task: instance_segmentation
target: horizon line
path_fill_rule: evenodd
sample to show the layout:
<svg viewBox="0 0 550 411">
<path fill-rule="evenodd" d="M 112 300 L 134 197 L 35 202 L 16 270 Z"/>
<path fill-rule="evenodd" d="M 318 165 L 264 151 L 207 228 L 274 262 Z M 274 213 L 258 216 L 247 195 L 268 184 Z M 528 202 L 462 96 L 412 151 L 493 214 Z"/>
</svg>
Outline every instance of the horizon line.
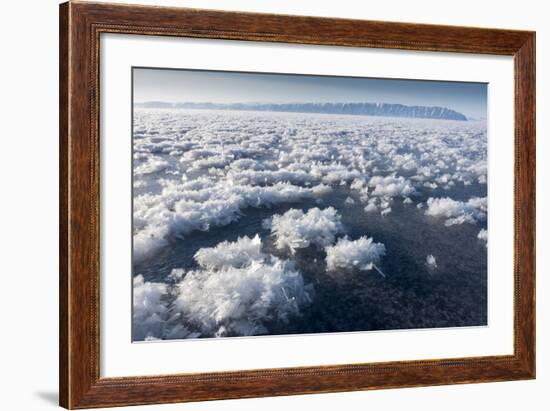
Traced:
<svg viewBox="0 0 550 411">
<path fill-rule="evenodd" d="M 465 114 L 448 106 L 440 105 L 428 105 L 408 104 L 384 101 L 382 102 L 376 102 L 363 100 L 351 101 L 282 101 L 278 102 L 260 101 L 237 101 L 225 102 L 180 100 L 176 101 L 172 100 L 145 100 L 143 101 L 134 101 L 133 104 L 153 104 L 157 103 L 162 104 L 178 104 L 211 105 L 289 105 L 293 104 L 296 105 L 319 104 L 361 104 L 384 105 L 398 105 L 406 107 L 439 108 L 453 111 L 463 115 Z"/>
<path fill-rule="evenodd" d="M 303 102 L 226 102 L 222 103 L 210 102 L 172 101 L 150 100 L 139 102 L 133 101 L 133 106 L 144 108 L 203 109 L 211 109 L 245 111 L 282 112 L 341 114 L 383 116 L 440 119 L 466 121 L 478 118 L 472 116 L 468 116 L 456 110 L 443 106 L 433 105 L 429 106 L 423 105 L 410 105 L 398 103 L 356 101 L 345 102 L 339 101 L 332 101 L 315 102 L 311 101 Z"/>
</svg>

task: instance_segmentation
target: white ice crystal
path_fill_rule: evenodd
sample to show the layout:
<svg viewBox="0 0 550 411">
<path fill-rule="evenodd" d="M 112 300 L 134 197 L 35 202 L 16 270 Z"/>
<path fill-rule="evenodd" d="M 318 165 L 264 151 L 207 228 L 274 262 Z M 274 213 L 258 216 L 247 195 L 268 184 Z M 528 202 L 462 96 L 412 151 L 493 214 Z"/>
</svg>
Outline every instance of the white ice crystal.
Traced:
<svg viewBox="0 0 550 411">
<path fill-rule="evenodd" d="M 352 198 L 348 196 L 345 201 L 346 206 L 347 205 L 351 205 L 355 204 L 355 200 Z"/>
<path fill-rule="evenodd" d="M 477 236 L 478 239 L 482 241 L 486 244 L 487 247 L 488 243 L 488 233 L 486 229 L 481 229 Z"/>
<path fill-rule="evenodd" d="M 427 209 L 425 212 L 426 215 L 438 217 L 441 216 L 446 218 L 445 223 L 446 226 L 450 226 L 458 224 L 469 223 L 474 223 L 477 221 L 482 221 L 486 219 L 487 207 L 487 198 L 474 197 L 466 202 L 457 201 L 447 197 L 445 198 L 429 198 L 427 201 Z"/>
<path fill-rule="evenodd" d="M 193 270 L 173 269 L 169 277 L 176 285 L 172 287 L 162 283 L 145 282 L 141 275 L 134 277 L 133 331 L 135 340 L 194 338 L 201 336 L 254 335 L 266 333 L 266 322 L 273 321 L 287 322 L 291 316 L 300 315 L 300 308 L 310 303 L 313 293 L 312 285 L 306 285 L 301 274 L 292 263 L 261 252 L 262 243 L 259 236 L 253 238 L 243 237 L 234 242 L 222 242 L 215 247 L 200 249 L 195 256 L 200 268 Z"/>
<path fill-rule="evenodd" d="M 185 325 L 180 322 L 178 316 L 171 317 L 171 306 L 168 300 L 170 297 L 170 289 L 167 284 L 156 282 L 150 282 L 144 281 L 143 275 L 136 275 L 133 280 L 133 303 L 132 338 L 136 341 L 151 341 L 163 339 L 173 339 L 196 338 L 201 334 L 191 330 Z"/>
<path fill-rule="evenodd" d="M 390 197 L 401 196 L 406 197 L 413 193 L 414 189 L 411 183 L 401 176 L 397 177 L 391 176 L 384 177 L 378 176 L 370 178 L 369 185 L 374 188 L 372 194 L 376 196 L 386 196 Z"/>
<path fill-rule="evenodd" d="M 164 283 L 145 282 L 142 275 L 136 275 L 133 280 L 133 340 L 143 340 L 147 338 L 158 338 L 161 334 L 166 320 L 167 304 L 163 299 L 167 292 L 167 287 Z"/>
<path fill-rule="evenodd" d="M 225 241 L 212 248 L 202 248 L 195 254 L 194 258 L 200 266 L 206 269 L 220 269 L 226 266 L 238 268 L 248 265 L 253 261 L 263 261 L 265 257 L 261 250 L 262 243 L 260 238 L 257 234 L 254 238 L 243 237 L 234 242 Z"/>
<path fill-rule="evenodd" d="M 220 336 L 229 334 L 238 335 L 250 335 L 266 333 L 265 322 L 270 320 L 287 321 L 290 316 L 299 314 L 301 306 L 309 303 L 310 297 L 301 275 L 290 263 L 272 257 L 264 262 L 253 261 L 249 266 L 241 268 L 227 266 L 217 271 L 203 270 L 188 271 L 183 281 L 178 284 L 178 297 L 174 305 L 190 325 L 197 327 L 202 334 Z"/>
<path fill-rule="evenodd" d="M 426 264 L 429 266 L 433 268 L 437 268 L 436 256 L 435 258 L 433 255 L 429 254 L 426 258 Z"/>
<path fill-rule="evenodd" d="M 339 239 L 335 245 L 325 247 L 327 268 L 329 270 L 335 270 L 339 268 L 356 268 L 360 270 L 371 270 L 374 266 L 380 272 L 376 265 L 385 254 L 386 250 L 384 244 L 380 243 L 375 243 L 373 239 L 363 236 L 356 240 L 350 240 L 346 236 Z"/>
<path fill-rule="evenodd" d="M 364 211 L 368 213 L 370 212 L 374 212 L 378 211 L 378 207 L 375 202 L 370 202 L 364 207 Z"/>
<path fill-rule="evenodd" d="M 292 209 L 281 215 L 274 215 L 271 220 L 271 229 L 272 233 L 275 238 L 275 244 L 278 249 L 288 249 L 293 253 L 296 249 L 309 247 L 311 245 L 315 245 L 322 248 L 334 242 L 336 234 L 343 232 L 344 228 L 341 222 L 341 216 L 332 206 L 322 210 L 316 207 L 309 210 L 305 213 L 301 210 L 297 209 Z"/>
</svg>

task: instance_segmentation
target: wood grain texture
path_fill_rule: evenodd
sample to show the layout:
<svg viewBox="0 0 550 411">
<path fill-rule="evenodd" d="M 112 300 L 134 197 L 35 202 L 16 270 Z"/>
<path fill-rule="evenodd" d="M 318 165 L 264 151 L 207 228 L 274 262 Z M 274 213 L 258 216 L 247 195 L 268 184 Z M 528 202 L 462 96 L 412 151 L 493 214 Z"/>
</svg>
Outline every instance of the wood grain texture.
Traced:
<svg viewBox="0 0 550 411">
<path fill-rule="evenodd" d="M 515 323 L 515 331 L 517 354 L 526 366 L 535 374 L 535 307 L 536 259 L 535 255 L 536 213 L 536 196 L 535 131 L 536 124 L 535 119 L 536 106 L 535 99 L 535 37 L 534 33 L 515 54 L 516 97 L 515 114 L 516 149 L 515 194 L 515 224 L 516 228 L 515 249 L 516 292 L 515 309 L 516 314 Z"/>
<path fill-rule="evenodd" d="M 59 363 L 59 384 L 60 388 L 59 397 L 61 404 L 69 404 L 68 394 L 69 390 L 64 388 L 69 387 L 69 361 L 68 326 L 69 322 L 68 315 L 69 296 L 68 277 L 68 184 L 68 133 L 69 129 L 68 120 L 68 108 L 70 104 L 68 96 L 68 42 L 68 3 L 60 5 L 59 30 L 60 34 L 59 41 L 59 132 L 59 247 L 59 302 L 60 306 L 59 317 L 59 338 L 60 342 Z"/>
<path fill-rule="evenodd" d="M 60 5 L 60 404 L 68 409 L 282 395 L 527 379 L 535 377 L 535 34 L 531 32 L 368 21 L 212 11 L 176 8 L 85 3 L 74 1 Z M 118 33 L 293 43 L 432 51 L 494 54 L 514 56 L 516 84 L 515 125 L 515 276 L 514 355 L 506 356 L 309 367 L 147 377 L 100 378 L 99 367 L 99 120 L 99 53 L 101 33 Z"/>
</svg>

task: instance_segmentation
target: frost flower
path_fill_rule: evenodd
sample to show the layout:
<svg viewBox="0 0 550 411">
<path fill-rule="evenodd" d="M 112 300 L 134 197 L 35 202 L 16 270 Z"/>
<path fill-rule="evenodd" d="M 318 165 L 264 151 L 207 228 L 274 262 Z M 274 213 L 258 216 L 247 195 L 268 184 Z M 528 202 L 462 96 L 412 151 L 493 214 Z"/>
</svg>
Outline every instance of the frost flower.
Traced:
<svg viewBox="0 0 550 411">
<path fill-rule="evenodd" d="M 383 274 L 376 265 L 385 254 L 386 250 L 384 244 L 380 243 L 375 243 L 372 238 L 364 236 L 356 240 L 349 240 L 346 236 L 339 239 L 337 243 L 333 246 L 329 246 L 325 247 L 326 255 L 327 270 L 335 270 L 339 268 L 356 268 L 360 270 L 370 270 L 374 268 L 383 275 Z"/>
<path fill-rule="evenodd" d="M 276 237 L 275 244 L 278 249 L 290 249 L 292 253 L 297 249 L 302 248 L 306 248 L 313 244 L 321 248 L 331 244 L 335 241 L 335 235 L 344 231 L 340 215 L 332 206 L 322 210 L 318 208 L 312 208 L 305 213 L 301 210 L 297 209 L 292 209 L 281 215 L 274 215 L 270 223 L 272 234 Z"/>
</svg>

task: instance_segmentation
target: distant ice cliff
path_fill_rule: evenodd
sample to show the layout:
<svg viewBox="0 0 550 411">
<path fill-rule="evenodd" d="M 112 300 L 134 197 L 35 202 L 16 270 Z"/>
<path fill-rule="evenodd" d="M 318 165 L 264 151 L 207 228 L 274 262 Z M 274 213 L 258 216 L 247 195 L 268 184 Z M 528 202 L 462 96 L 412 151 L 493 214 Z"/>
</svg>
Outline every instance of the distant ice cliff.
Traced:
<svg viewBox="0 0 550 411">
<path fill-rule="evenodd" d="M 188 102 L 174 103 L 155 101 L 140 103 L 136 103 L 135 107 L 151 108 L 207 109 L 220 110 L 262 111 L 283 112 L 314 113 L 360 115 L 435 119 L 467 121 L 467 117 L 463 114 L 448 108 L 435 106 L 412 106 L 400 104 L 378 103 L 282 103 L 229 103 L 225 104 L 219 103 L 194 103 Z"/>
</svg>

